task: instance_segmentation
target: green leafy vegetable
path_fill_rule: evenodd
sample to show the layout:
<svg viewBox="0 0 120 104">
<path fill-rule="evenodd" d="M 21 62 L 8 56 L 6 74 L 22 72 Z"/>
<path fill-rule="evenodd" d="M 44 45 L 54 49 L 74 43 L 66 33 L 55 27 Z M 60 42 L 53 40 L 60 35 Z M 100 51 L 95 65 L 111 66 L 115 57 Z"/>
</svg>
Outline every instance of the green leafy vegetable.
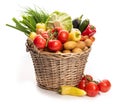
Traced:
<svg viewBox="0 0 120 104">
<path fill-rule="evenodd" d="M 27 8 L 25 12 L 24 10 L 24 13 L 22 17 L 22 20 L 17 20 L 15 17 L 12 19 L 13 21 L 16 25 L 15 26 L 8 24 L 5 25 L 8 26 L 18 30 L 25 33 L 28 37 L 30 32 L 35 32 L 36 30 L 36 24 L 39 23 L 45 23 L 47 19 L 49 16 L 49 15 L 46 11 L 39 8 L 36 9 L 35 7 L 35 9 Z"/>
<path fill-rule="evenodd" d="M 47 19 L 46 24 L 49 30 L 50 29 L 51 29 L 55 27 L 59 27 L 59 26 L 68 31 L 71 31 L 72 27 L 73 27 L 72 22 L 71 15 L 70 17 L 67 13 L 56 11 L 54 11 L 54 12 L 50 14 L 49 18 Z"/>
</svg>

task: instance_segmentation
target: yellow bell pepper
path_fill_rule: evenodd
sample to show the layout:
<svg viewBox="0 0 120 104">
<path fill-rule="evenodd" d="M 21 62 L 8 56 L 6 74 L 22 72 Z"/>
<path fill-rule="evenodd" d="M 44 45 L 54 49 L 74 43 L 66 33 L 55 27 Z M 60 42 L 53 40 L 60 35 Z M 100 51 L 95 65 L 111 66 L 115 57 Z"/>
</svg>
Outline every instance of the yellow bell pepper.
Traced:
<svg viewBox="0 0 120 104">
<path fill-rule="evenodd" d="M 29 34 L 29 38 L 33 41 L 37 34 L 34 32 L 32 32 Z"/>
<path fill-rule="evenodd" d="M 61 86 L 60 90 L 59 91 L 60 94 L 65 95 L 79 96 L 85 96 L 86 94 L 87 93 L 83 90 L 76 87 L 70 86 Z"/>
<path fill-rule="evenodd" d="M 45 31 L 46 30 L 46 26 L 45 23 L 37 23 L 36 25 L 36 29 L 43 29 Z"/>
<path fill-rule="evenodd" d="M 69 34 L 69 36 L 68 40 L 73 41 L 79 41 L 81 38 L 81 34 L 80 30 L 76 29 L 77 28 L 73 28 Z"/>
</svg>

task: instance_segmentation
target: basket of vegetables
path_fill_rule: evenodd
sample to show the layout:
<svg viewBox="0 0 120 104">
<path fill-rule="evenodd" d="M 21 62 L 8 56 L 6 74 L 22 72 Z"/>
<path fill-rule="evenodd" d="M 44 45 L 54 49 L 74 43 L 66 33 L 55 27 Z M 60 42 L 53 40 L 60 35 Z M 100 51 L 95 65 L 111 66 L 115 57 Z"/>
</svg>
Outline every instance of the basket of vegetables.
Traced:
<svg viewBox="0 0 120 104">
<path fill-rule="evenodd" d="M 39 9 L 34 9 L 28 8 L 24 13 L 21 20 L 19 20 L 15 18 L 12 19 L 16 25 L 14 26 L 9 24 L 5 24 L 8 26 L 16 29 L 23 32 L 27 36 L 26 47 L 27 52 L 30 52 L 31 58 L 32 58 L 36 76 L 37 83 L 39 87 L 50 90 L 57 90 L 63 85 L 67 85 L 74 86 L 78 85 L 78 84 L 84 73 L 85 66 L 90 52 L 92 44 L 95 40 L 94 35 L 96 32 L 96 28 L 92 25 L 90 24 L 90 20 L 88 19 L 82 19 L 83 15 L 77 18 L 72 20 L 71 16 L 70 16 L 66 13 L 58 11 L 53 11 L 55 12 L 48 14 L 45 10 Z"/>
</svg>

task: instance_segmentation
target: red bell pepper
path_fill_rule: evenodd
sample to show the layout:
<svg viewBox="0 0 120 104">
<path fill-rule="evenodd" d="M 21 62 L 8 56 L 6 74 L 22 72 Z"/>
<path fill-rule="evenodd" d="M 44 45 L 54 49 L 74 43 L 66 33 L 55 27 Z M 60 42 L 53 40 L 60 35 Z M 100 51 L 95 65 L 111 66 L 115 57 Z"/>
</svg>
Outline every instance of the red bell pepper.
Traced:
<svg viewBox="0 0 120 104">
<path fill-rule="evenodd" d="M 89 24 L 85 30 L 83 31 L 81 35 L 86 36 L 86 35 L 90 37 L 93 36 L 96 32 L 96 28 L 92 25 Z"/>
</svg>

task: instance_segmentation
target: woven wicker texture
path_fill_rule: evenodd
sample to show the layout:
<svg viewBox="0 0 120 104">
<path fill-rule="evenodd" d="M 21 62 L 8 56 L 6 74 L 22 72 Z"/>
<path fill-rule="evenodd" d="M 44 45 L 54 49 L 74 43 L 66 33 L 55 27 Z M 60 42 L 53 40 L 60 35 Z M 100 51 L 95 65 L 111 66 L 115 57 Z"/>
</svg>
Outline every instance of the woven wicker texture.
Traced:
<svg viewBox="0 0 120 104">
<path fill-rule="evenodd" d="M 91 49 L 89 49 L 84 52 L 80 54 L 72 53 L 68 54 L 64 53 L 58 53 L 42 52 L 37 50 L 35 46 L 31 43 L 30 42 L 26 44 L 27 50 L 27 51 L 31 51 L 30 52 L 33 62 L 35 70 L 37 83 L 39 87 L 50 90 L 56 90 L 62 85 L 69 85 L 74 86 L 78 85 L 79 82 L 84 72 L 85 66 L 85 65 L 87 61 L 88 56 Z"/>
</svg>

